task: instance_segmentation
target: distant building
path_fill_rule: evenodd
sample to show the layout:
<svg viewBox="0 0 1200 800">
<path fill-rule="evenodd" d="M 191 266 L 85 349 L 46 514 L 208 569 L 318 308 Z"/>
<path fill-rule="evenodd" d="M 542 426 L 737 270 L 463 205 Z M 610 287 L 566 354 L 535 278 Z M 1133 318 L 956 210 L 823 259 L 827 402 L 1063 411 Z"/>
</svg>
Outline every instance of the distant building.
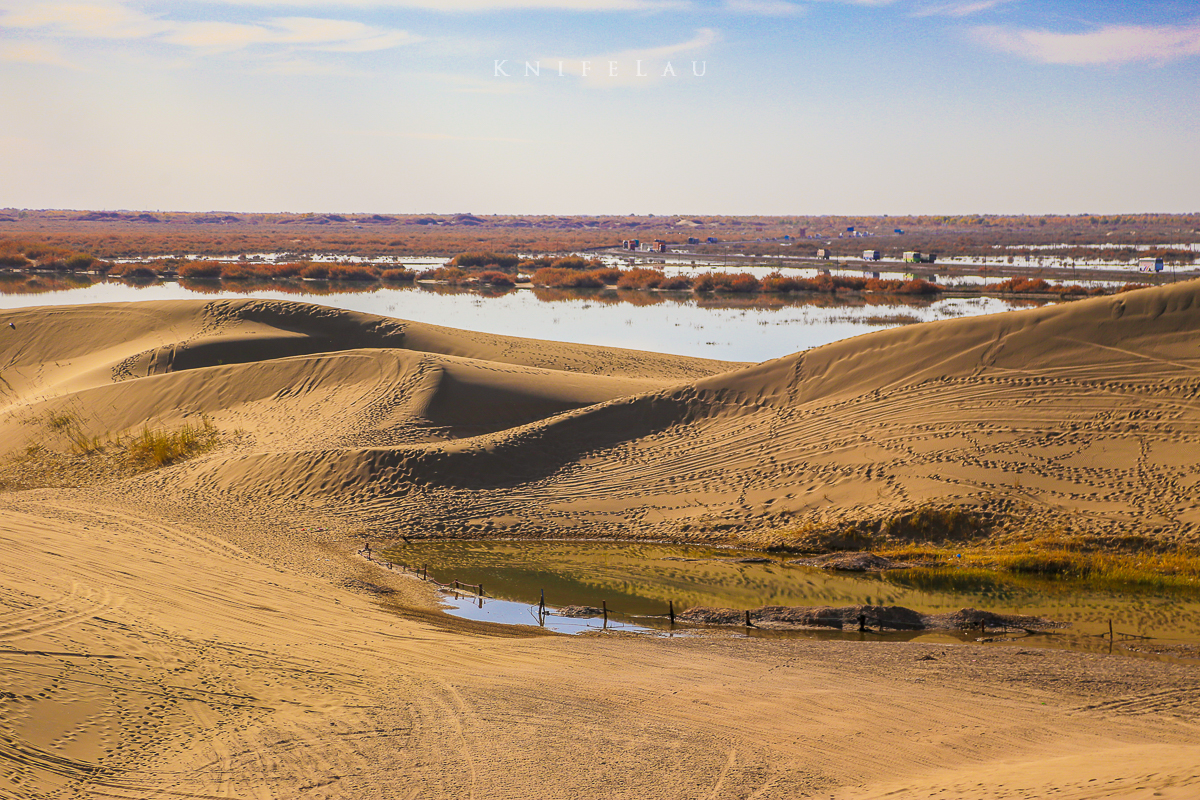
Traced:
<svg viewBox="0 0 1200 800">
<path fill-rule="evenodd" d="M 667 244 L 661 240 L 655 240 L 652 244 L 650 248 L 652 252 L 656 252 L 663 253 L 668 252 L 667 248 Z"/>
<path fill-rule="evenodd" d="M 695 237 L 688 237 L 687 242 L 688 245 L 696 245 L 700 243 L 699 238 Z"/>
<path fill-rule="evenodd" d="M 831 255 L 830 251 L 827 249 L 817 249 L 817 258 L 826 260 L 830 259 Z"/>
<path fill-rule="evenodd" d="M 715 237 L 707 237 L 706 241 L 710 244 L 714 244 L 719 243 L 719 239 Z"/>
<path fill-rule="evenodd" d="M 622 248 L 635 251 L 639 249 L 640 245 L 640 241 L 637 239 L 628 239 L 622 241 Z"/>
<path fill-rule="evenodd" d="M 864 260 L 873 261 L 877 261 L 881 259 L 881 253 L 879 250 L 869 249 L 868 250 L 864 250 L 862 256 Z"/>
<path fill-rule="evenodd" d="M 807 235 L 807 228 L 799 228 L 796 233 L 796 238 L 805 238 Z"/>
<path fill-rule="evenodd" d="M 1163 271 L 1164 265 L 1163 257 L 1147 257 L 1139 259 L 1138 264 L 1139 271 L 1144 272 L 1159 272 Z"/>
</svg>

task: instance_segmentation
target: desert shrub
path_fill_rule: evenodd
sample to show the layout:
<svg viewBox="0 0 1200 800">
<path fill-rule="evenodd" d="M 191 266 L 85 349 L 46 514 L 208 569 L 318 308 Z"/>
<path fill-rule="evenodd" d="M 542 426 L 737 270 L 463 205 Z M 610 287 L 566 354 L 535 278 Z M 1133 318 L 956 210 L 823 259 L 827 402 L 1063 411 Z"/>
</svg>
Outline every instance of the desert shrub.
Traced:
<svg viewBox="0 0 1200 800">
<path fill-rule="evenodd" d="M 257 273 L 254 267 L 243 263 L 232 262 L 220 264 L 220 277 L 224 280 L 250 280 L 258 277 Z"/>
<path fill-rule="evenodd" d="M 152 268 L 145 266 L 132 266 L 126 265 L 120 276 L 128 280 L 154 280 L 159 277 L 158 273 Z"/>
<path fill-rule="evenodd" d="M 581 270 L 598 268 L 602 266 L 601 262 L 594 260 L 589 260 L 579 256 L 565 256 L 552 261 L 551 267 L 567 269 Z"/>
<path fill-rule="evenodd" d="M 531 277 L 533 285 L 555 288 L 602 288 L 604 285 L 603 281 L 589 272 L 582 272 L 564 268 L 544 267 L 535 271 Z"/>
<path fill-rule="evenodd" d="M 9 268 L 25 268 L 31 263 L 23 254 L 14 252 L 5 252 L 0 254 L 0 267 Z"/>
<path fill-rule="evenodd" d="M 761 291 L 769 293 L 788 293 L 797 290 L 797 282 L 795 278 L 788 276 L 784 276 L 777 272 L 770 274 L 761 280 Z"/>
<path fill-rule="evenodd" d="M 417 275 L 416 271 L 400 268 L 402 269 L 393 269 L 385 270 L 380 274 L 383 281 L 390 282 L 412 282 L 416 279 Z"/>
<path fill-rule="evenodd" d="M 458 267 L 472 267 L 476 268 L 495 267 L 505 270 L 515 269 L 521 261 L 520 257 L 510 254 L 499 254 L 492 252 L 466 252 L 455 256 L 451 261 L 451 266 Z"/>
<path fill-rule="evenodd" d="M 739 274 L 724 276 L 727 280 L 719 281 L 717 288 L 720 291 L 727 291 L 737 293 L 752 293 L 758 291 L 761 285 L 758 279 L 751 274 L 747 273 L 739 273 Z"/>
<path fill-rule="evenodd" d="M 217 432 L 211 421 L 206 416 L 200 425 L 195 426 L 188 424 L 173 430 L 151 429 L 147 425 L 128 445 L 128 457 L 133 463 L 148 467 L 165 466 L 210 448 L 216 444 Z"/>
<path fill-rule="evenodd" d="M 617 283 L 617 287 L 623 289 L 652 289 L 660 286 L 666 277 L 660 270 L 644 268 L 634 268 L 623 273 Z"/>
<path fill-rule="evenodd" d="M 209 261 L 195 261 L 181 265 L 178 270 L 179 277 L 184 278 L 221 278 L 223 264 L 217 262 Z"/>
<path fill-rule="evenodd" d="M 905 282 L 899 289 L 899 293 L 903 294 L 920 295 L 930 295 L 937 294 L 942 290 L 939 286 L 933 283 L 918 278 Z"/>
<path fill-rule="evenodd" d="M 515 285 L 513 278 L 504 272 L 496 271 L 485 271 L 477 278 L 480 282 L 497 286 L 510 287 Z"/>
<path fill-rule="evenodd" d="M 324 280 L 328 279 L 329 273 L 329 269 L 327 265 L 314 263 L 309 263 L 302 268 L 300 273 L 303 278 L 313 280 Z"/>
<path fill-rule="evenodd" d="M 256 265 L 256 272 L 263 277 L 282 279 L 292 278 L 300 276 L 308 264 L 301 262 L 286 262 L 284 263 Z"/>
<path fill-rule="evenodd" d="M 538 269 L 549 267 L 553 264 L 553 259 L 549 257 L 538 257 L 520 261 L 517 266 L 518 270 L 528 273 L 532 273 Z"/>
<path fill-rule="evenodd" d="M 705 273 L 693 279 L 692 284 L 693 290 L 697 292 L 711 292 L 715 290 L 716 284 L 714 277 L 712 273 Z"/>
<path fill-rule="evenodd" d="M 453 266 L 449 267 L 443 266 L 421 272 L 417 277 L 421 280 L 443 281 L 452 285 L 457 285 L 466 282 L 469 278 L 468 273 L 464 270 Z"/>
<path fill-rule="evenodd" d="M 1148 284 L 1129 282 L 1117 289 L 1117 293 L 1123 293 L 1146 288 L 1150 288 Z"/>
<path fill-rule="evenodd" d="M 373 269 L 369 267 L 360 265 L 332 265 L 329 269 L 329 280 L 364 282 L 373 282 L 377 280 L 377 276 Z"/>
<path fill-rule="evenodd" d="M 663 279 L 658 288 L 663 290 L 680 291 L 686 291 L 692 289 L 692 281 L 689 277 L 683 276 L 674 276 Z"/>
<path fill-rule="evenodd" d="M 616 285 L 620 278 L 622 273 L 618 268 L 603 267 L 596 269 L 590 271 L 592 275 L 607 285 Z"/>
</svg>

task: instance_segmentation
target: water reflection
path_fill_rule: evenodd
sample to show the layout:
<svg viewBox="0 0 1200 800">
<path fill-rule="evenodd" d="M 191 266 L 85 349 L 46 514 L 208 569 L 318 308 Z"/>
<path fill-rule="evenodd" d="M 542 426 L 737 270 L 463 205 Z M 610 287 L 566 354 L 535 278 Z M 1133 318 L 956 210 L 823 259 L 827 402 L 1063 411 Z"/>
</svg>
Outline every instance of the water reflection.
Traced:
<svg viewBox="0 0 1200 800">
<path fill-rule="evenodd" d="M 773 605 L 798 606 L 899 605 L 928 614 L 977 608 L 997 613 L 1034 615 L 1072 624 L 1068 633 L 1046 637 L 1059 645 L 1097 649 L 1111 619 L 1117 632 L 1179 642 L 1200 642 L 1200 593 L 1124 592 L 1092 589 L 1077 583 L 968 570 L 906 570 L 882 573 L 833 572 L 785 563 L 783 559 L 720 549 L 645 543 L 491 541 L 416 541 L 387 551 L 384 556 L 397 562 L 427 568 L 429 575 L 443 582 L 454 580 L 483 585 L 488 596 L 510 601 L 525 609 L 538 603 L 543 592 L 548 606 L 608 606 L 614 618 L 650 627 L 664 627 L 671 603 L 677 613 L 691 606 L 750 609 Z M 908 634 L 905 639 L 932 634 Z"/>
<path fill-rule="evenodd" d="M 602 289 L 524 289 L 417 284 L 388 285 L 366 282 L 248 280 L 232 281 L 192 279 L 129 284 L 118 279 L 85 276 L 0 274 L 0 308 L 147 300 L 248 297 L 305 301 L 338 308 L 491 333 L 748 362 L 762 361 L 886 327 L 1010 310 L 1040 303 L 978 296 L 937 299 L 902 296 L 812 293 L 739 295 Z"/>
</svg>

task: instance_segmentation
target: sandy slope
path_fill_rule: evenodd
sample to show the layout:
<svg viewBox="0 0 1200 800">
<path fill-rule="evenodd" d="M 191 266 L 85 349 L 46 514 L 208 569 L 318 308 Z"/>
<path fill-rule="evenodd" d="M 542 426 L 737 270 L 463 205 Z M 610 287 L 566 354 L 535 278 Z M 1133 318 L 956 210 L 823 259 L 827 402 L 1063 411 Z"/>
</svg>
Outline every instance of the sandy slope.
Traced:
<svg viewBox="0 0 1200 800">
<path fill-rule="evenodd" d="M 72 412 L 97 435 L 209 416 L 229 435 L 227 446 L 192 461 L 110 485 L 0 492 L 0 797 L 500 797 L 1121 797 L 1200 796 L 1200 676 L 1194 668 L 1158 662 L 1017 648 L 744 640 L 733 637 L 563 639 L 450 621 L 435 612 L 425 587 L 352 556 L 357 537 L 405 531 L 724 535 L 722 525 L 760 532 L 807 519 L 879 516 L 929 500 L 1021 511 L 1039 525 L 1070 515 L 1098 532 L 1196 537 L 1200 283 L 1033 311 L 892 330 L 754 366 L 466 333 L 291 303 L 235 301 L 128 304 L 7 312 L 0 317 L 0 455 L 19 454 L 32 442 L 65 447 L 46 421 L 51 413 Z"/>
</svg>

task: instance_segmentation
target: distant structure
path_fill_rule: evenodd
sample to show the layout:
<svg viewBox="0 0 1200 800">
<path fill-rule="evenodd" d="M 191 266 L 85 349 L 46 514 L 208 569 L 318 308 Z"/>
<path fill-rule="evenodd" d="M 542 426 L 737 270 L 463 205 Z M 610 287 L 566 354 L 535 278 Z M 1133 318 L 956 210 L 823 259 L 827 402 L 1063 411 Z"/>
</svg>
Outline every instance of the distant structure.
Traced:
<svg viewBox="0 0 1200 800">
<path fill-rule="evenodd" d="M 688 245 L 696 245 L 700 243 L 699 238 L 695 237 L 688 237 L 687 242 Z"/>
<path fill-rule="evenodd" d="M 878 271 L 864 270 L 863 277 L 870 279 L 879 279 L 882 274 Z"/>
<path fill-rule="evenodd" d="M 807 234 L 807 228 L 798 228 L 795 234 L 796 238 L 806 238 Z M 784 238 L 789 238 L 788 236 Z"/>
<path fill-rule="evenodd" d="M 651 252 L 665 253 L 668 252 L 667 245 L 663 240 L 654 240 L 650 247 Z"/>
<path fill-rule="evenodd" d="M 816 257 L 819 259 L 823 259 L 826 260 L 830 259 L 831 255 L 830 251 L 827 249 L 818 249 Z"/>
<path fill-rule="evenodd" d="M 1138 268 L 1140 272 L 1159 272 L 1163 271 L 1164 265 L 1163 257 L 1147 257 L 1139 259 L 1138 264 Z"/>
<path fill-rule="evenodd" d="M 877 261 L 881 259 L 881 253 L 879 250 L 869 249 L 868 250 L 864 250 L 862 256 L 864 260 L 873 261 Z"/>
<path fill-rule="evenodd" d="M 915 251 L 906 251 L 903 257 L 904 263 L 934 263 L 936 258 L 936 254 L 926 254 Z"/>
<path fill-rule="evenodd" d="M 635 251 L 640 249 L 640 241 L 637 239 L 628 239 L 622 241 L 622 249 L 631 250 Z"/>
<path fill-rule="evenodd" d="M 719 243 L 719 239 L 715 237 L 707 237 L 706 241 L 710 244 L 714 244 Z"/>
<path fill-rule="evenodd" d="M 905 232 L 901 229 L 897 228 L 893 230 L 895 234 L 901 235 Z"/>
</svg>

